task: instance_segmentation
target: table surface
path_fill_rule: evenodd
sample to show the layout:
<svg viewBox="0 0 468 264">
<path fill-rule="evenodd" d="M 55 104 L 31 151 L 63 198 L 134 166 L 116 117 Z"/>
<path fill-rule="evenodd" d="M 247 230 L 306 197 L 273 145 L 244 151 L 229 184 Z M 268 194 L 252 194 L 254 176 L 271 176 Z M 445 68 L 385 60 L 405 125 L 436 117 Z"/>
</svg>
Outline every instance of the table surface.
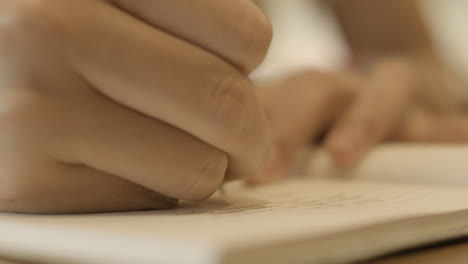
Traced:
<svg viewBox="0 0 468 264">
<path fill-rule="evenodd" d="M 464 264 L 468 263 L 468 238 L 461 239 L 424 248 L 417 249 L 392 255 L 369 261 L 362 263 L 363 264 L 438 264 L 442 263 L 451 264 Z"/>
<path fill-rule="evenodd" d="M 363 264 L 438 264 L 442 263 L 447 264 L 464 264 L 468 263 L 468 238 L 450 242 L 424 248 L 417 249 L 399 253 L 373 260 L 360 263 Z M 27 263 L 17 262 L 0 258 L 0 264 L 34 264 L 32 263 Z"/>
</svg>

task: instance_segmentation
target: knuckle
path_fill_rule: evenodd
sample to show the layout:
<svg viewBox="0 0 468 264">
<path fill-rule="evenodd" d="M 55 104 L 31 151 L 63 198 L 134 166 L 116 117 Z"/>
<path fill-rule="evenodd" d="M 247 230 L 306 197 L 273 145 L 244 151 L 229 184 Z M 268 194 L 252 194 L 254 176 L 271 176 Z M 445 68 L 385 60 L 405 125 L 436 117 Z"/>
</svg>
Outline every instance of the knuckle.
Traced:
<svg viewBox="0 0 468 264">
<path fill-rule="evenodd" d="M 246 58 L 246 65 L 244 66 L 248 72 L 254 70 L 264 59 L 270 46 L 273 36 L 273 30 L 272 25 L 267 17 L 255 6 L 246 5 L 246 7 L 241 11 L 243 12 L 239 24 L 243 42 L 244 58 Z"/>
<path fill-rule="evenodd" d="M 228 164 L 228 158 L 226 154 L 218 150 L 212 149 L 211 151 L 202 157 L 203 161 L 199 162 L 197 168 L 193 169 L 188 181 L 186 190 L 183 195 L 182 199 L 197 201 L 206 199 L 216 192 L 223 182 L 226 172 Z"/>
</svg>

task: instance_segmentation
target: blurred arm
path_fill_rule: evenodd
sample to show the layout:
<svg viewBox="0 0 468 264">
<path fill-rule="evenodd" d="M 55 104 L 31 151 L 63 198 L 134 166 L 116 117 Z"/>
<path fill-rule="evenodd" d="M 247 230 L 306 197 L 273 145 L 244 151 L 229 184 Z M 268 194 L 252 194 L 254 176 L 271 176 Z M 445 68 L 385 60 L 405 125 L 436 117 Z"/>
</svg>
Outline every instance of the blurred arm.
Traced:
<svg viewBox="0 0 468 264">
<path fill-rule="evenodd" d="M 340 24 L 358 63 L 360 64 L 370 62 L 383 56 L 404 55 L 422 55 L 425 57 L 435 58 L 436 56 L 429 32 L 424 22 L 416 0 L 331 0 L 331 5 L 336 14 Z"/>
</svg>

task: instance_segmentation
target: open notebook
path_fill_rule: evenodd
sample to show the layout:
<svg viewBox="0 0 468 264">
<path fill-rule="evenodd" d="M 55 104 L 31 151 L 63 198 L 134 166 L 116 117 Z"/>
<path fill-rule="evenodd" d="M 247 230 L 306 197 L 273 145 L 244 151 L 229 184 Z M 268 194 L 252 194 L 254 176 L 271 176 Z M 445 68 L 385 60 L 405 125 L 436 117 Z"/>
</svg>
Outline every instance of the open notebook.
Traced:
<svg viewBox="0 0 468 264">
<path fill-rule="evenodd" d="M 0 214 L 0 255 L 10 258 L 41 263 L 104 263 L 121 264 L 136 263 L 203 264 L 296 263 L 344 263 L 366 259 L 405 248 L 463 236 L 468 233 L 468 147 L 457 147 L 390 146 L 380 148 L 368 157 L 356 172 L 353 179 L 341 180 L 323 176 L 331 172 L 323 155 L 313 157 L 309 170 L 312 174 L 292 178 L 284 183 L 253 189 L 248 189 L 239 184 L 228 185 L 224 196 L 219 193 L 204 203 L 183 203 L 177 210 L 93 215 L 43 216 Z M 428 183 L 446 183 L 443 186 Z"/>
</svg>

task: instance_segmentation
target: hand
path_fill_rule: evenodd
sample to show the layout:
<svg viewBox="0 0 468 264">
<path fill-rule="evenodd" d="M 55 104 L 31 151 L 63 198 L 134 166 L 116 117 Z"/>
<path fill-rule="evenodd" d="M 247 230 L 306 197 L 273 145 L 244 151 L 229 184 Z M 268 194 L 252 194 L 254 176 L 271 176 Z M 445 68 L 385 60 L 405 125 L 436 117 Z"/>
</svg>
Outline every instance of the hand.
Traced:
<svg viewBox="0 0 468 264">
<path fill-rule="evenodd" d="M 381 61 L 366 74 L 348 73 L 323 73 L 311 71 L 298 74 L 284 81 L 259 90 L 259 96 L 271 123 L 274 145 L 272 155 L 263 172 L 256 177 L 251 178 L 248 182 L 255 184 L 278 180 L 287 175 L 301 151 L 313 141 L 317 141 L 324 136 L 323 145 L 338 168 L 352 169 L 372 147 L 385 140 L 417 142 L 468 142 L 468 117 L 464 111 L 464 105 L 458 94 L 460 82 L 439 64 L 431 60 L 411 60 L 399 58 L 389 58 Z"/>
<path fill-rule="evenodd" d="M 256 173 L 269 149 L 270 139 L 267 121 L 256 99 L 248 73 L 262 61 L 271 39 L 271 28 L 263 14 L 248 0 L 232 2 L 227 0 L 212 1 L 88 0 L 5 0 L 0 5 L 0 211 L 43 213 L 73 213 L 165 208 L 175 206 L 177 199 L 198 200 L 207 198 L 227 179 L 244 178 Z"/>
</svg>

